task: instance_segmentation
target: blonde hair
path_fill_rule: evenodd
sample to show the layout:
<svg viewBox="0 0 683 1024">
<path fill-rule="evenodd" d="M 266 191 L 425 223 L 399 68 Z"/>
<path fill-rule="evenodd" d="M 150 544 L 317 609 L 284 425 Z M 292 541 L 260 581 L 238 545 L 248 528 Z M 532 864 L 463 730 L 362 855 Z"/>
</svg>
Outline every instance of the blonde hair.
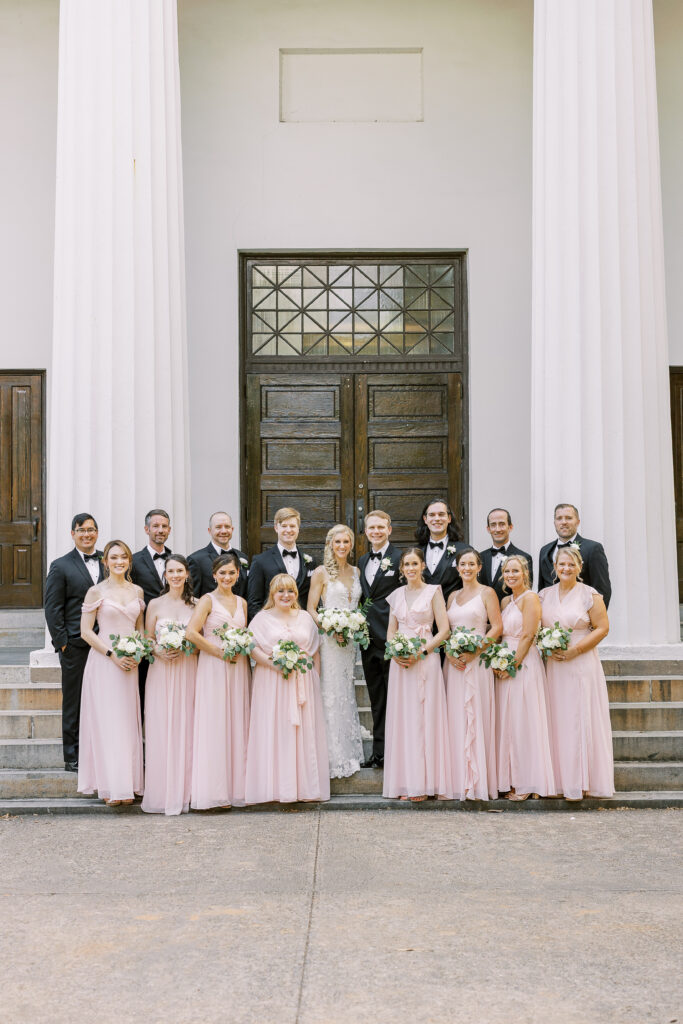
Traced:
<svg viewBox="0 0 683 1024">
<path fill-rule="evenodd" d="M 333 544 L 335 537 L 341 533 L 345 533 L 349 538 L 351 542 L 351 547 L 349 555 L 353 551 L 355 539 L 353 532 L 346 524 L 335 524 L 328 532 L 326 536 L 323 559 L 323 565 L 331 580 L 337 580 L 339 573 L 339 565 L 333 551 Z"/>
<path fill-rule="evenodd" d="M 380 518 L 384 520 L 391 526 L 391 518 L 389 514 L 384 511 L 376 509 L 370 512 L 365 516 L 365 520 L 366 520 L 373 516 Z"/>
<path fill-rule="evenodd" d="M 127 581 L 132 582 L 131 572 L 132 564 L 132 554 L 131 550 L 126 543 L 121 540 L 116 539 L 108 542 L 104 549 L 102 557 L 102 565 L 105 578 L 109 578 L 110 572 L 106 563 L 110 552 L 115 547 L 120 547 L 124 552 L 128 560 L 128 567 L 125 573 L 125 577 Z"/>
<path fill-rule="evenodd" d="M 285 507 L 277 510 L 274 517 L 274 525 L 278 525 L 283 521 L 290 518 L 295 518 L 300 526 L 301 522 L 301 518 L 300 514 L 295 508 Z"/>
<path fill-rule="evenodd" d="M 578 569 L 577 580 L 580 578 L 580 574 L 583 568 L 584 563 L 578 545 L 572 543 L 557 549 L 553 561 L 553 566 L 555 571 L 556 569 L 559 557 L 563 554 L 568 554 L 572 559 Z M 555 578 L 557 580 L 557 573 L 554 571 Z"/>
<path fill-rule="evenodd" d="M 521 568 L 524 581 L 527 589 L 530 589 L 531 584 L 530 579 L 530 573 L 528 560 L 523 555 L 514 554 L 504 559 L 501 568 L 501 577 L 510 561 L 517 561 Z M 503 580 L 502 588 L 505 592 L 509 589 Z"/>
<path fill-rule="evenodd" d="M 263 610 L 267 610 L 274 607 L 274 594 L 279 591 L 289 591 L 294 593 L 296 599 L 292 606 L 295 609 L 301 609 L 298 600 L 298 588 L 296 582 L 293 577 L 286 573 L 281 573 L 273 577 L 270 584 L 268 598 L 263 606 Z"/>
</svg>

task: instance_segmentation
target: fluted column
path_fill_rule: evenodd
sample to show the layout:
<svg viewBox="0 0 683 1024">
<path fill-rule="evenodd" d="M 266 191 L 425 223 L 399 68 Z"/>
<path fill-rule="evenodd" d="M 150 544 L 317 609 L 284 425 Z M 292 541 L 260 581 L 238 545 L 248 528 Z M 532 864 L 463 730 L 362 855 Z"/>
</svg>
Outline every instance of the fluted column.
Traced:
<svg viewBox="0 0 683 1024">
<path fill-rule="evenodd" d="M 172 518 L 174 548 L 185 550 L 189 536 L 189 462 L 185 286 L 177 12 L 175 0 L 61 0 L 60 11 L 53 356 L 50 387 L 48 490 L 48 558 L 68 547 L 70 519 L 74 511 L 90 511 L 98 518 L 101 542 L 117 535 L 132 544 L 141 543 L 144 511 L 156 505 L 168 508 Z"/>
<path fill-rule="evenodd" d="M 532 382 L 532 530 L 536 547 L 553 536 L 552 509 L 559 500 L 579 505 L 584 535 L 605 542 L 613 584 L 610 644 L 637 645 L 676 643 L 679 636 L 662 220 L 652 0 L 535 0 L 534 49 Z"/>
</svg>

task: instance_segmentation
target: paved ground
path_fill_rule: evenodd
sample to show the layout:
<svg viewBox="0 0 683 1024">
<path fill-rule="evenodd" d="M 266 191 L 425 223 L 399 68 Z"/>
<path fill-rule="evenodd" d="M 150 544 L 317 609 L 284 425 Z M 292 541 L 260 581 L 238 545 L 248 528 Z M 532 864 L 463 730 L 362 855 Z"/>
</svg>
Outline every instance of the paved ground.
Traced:
<svg viewBox="0 0 683 1024">
<path fill-rule="evenodd" d="M 683 1022 L 681 858 L 683 814 L 670 810 L 555 814 L 348 812 L 321 814 L 313 809 L 301 813 L 204 814 L 170 819 L 143 817 L 18 817 L 0 821 L 1 1024 L 127 1024 L 140 1021 L 149 1024 L 379 1024 L 441 1022 L 452 1024 L 633 1024 Z"/>
</svg>

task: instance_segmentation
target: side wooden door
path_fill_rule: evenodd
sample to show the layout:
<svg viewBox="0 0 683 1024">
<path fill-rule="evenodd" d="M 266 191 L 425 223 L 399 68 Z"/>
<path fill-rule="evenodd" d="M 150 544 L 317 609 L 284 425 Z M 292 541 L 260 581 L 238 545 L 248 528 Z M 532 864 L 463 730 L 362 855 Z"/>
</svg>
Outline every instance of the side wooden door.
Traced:
<svg viewBox="0 0 683 1024">
<path fill-rule="evenodd" d="M 677 562 L 678 568 L 679 602 L 683 604 L 683 368 L 671 368 L 670 373 L 672 432 L 674 471 Z"/>
<path fill-rule="evenodd" d="M 5 373 L 0 375 L 0 608 L 38 608 L 42 606 L 43 557 L 42 529 L 43 495 L 43 379 L 41 374 Z"/>
</svg>

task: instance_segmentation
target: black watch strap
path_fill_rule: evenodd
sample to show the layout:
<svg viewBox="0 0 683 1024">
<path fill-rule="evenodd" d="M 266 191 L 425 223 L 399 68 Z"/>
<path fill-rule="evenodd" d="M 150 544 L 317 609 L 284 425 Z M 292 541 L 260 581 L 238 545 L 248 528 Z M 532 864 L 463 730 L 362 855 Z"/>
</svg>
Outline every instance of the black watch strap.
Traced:
<svg viewBox="0 0 683 1024">
<path fill-rule="evenodd" d="M 106 657 L 112 657 L 113 653 L 113 651 L 112 649 L 108 649 L 106 653 Z"/>
</svg>

